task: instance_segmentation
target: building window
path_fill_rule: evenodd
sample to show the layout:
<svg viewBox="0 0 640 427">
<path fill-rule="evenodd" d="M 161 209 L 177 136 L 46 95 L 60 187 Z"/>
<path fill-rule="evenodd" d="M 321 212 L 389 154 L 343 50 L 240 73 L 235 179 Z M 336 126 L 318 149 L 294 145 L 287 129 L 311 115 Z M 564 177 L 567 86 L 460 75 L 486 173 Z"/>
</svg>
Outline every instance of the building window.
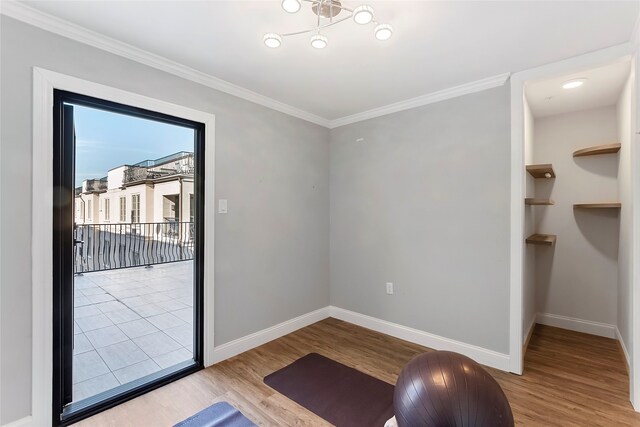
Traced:
<svg viewBox="0 0 640 427">
<path fill-rule="evenodd" d="M 133 195 L 132 196 L 132 215 L 131 219 L 132 223 L 139 223 L 140 221 L 140 196 L 139 194 L 135 194 Z"/>
<path fill-rule="evenodd" d="M 92 220 L 92 200 L 88 200 L 87 203 L 87 218 L 88 220 Z"/>
<path fill-rule="evenodd" d="M 120 197 L 120 222 L 126 222 L 126 197 Z"/>
<path fill-rule="evenodd" d="M 105 221 L 109 221 L 110 219 L 110 199 L 105 199 L 104 202 L 104 217 Z"/>
</svg>

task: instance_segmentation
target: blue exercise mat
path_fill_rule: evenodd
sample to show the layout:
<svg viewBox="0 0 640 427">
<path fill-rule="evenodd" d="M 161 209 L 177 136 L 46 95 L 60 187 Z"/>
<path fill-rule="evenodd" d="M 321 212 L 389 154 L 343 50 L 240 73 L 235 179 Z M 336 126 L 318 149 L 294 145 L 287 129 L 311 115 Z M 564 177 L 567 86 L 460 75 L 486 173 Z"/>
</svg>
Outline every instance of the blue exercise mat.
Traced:
<svg viewBox="0 0 640 427">
<path fill-rule="evenodd" d="M 238 410 L 226 402 L 219 402 L 205 409 L 177 424 L 173 427 L 258 427 L 248 419 Z"/>
</svg>

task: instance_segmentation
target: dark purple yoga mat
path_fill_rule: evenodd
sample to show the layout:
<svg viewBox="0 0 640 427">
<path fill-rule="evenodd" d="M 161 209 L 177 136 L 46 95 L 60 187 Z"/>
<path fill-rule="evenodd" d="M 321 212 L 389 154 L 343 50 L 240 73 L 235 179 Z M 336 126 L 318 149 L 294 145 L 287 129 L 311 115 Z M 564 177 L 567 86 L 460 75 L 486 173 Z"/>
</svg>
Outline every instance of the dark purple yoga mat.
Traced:
<svg viewBox="0 0 640 427">
<path fill-rule="evenodd" d="M 393 416 L 393 402 L 394 386 L 354 369 L 315 353 L 311 353 L 264 378 L 265 383 L 297 403 L 338 427 L 383 427 L 386 421 Z"/>
</svg>

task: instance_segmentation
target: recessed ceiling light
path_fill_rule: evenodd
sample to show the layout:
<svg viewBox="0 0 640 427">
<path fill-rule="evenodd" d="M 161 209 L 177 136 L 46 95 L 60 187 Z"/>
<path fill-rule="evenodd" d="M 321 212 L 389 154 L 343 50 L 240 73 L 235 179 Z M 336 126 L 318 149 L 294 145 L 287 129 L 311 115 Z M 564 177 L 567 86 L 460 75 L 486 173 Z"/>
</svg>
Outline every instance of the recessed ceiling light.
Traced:
<svg viewBox="0 0 640 427">
<path fill-rule="evenodd" d="M 263 40 L 266 46 L 270 48 L 277 48 L 281 45 L 282 41 L 282 37 L 278 34 L 274 33 L 268 33 L 264 35 Z"/>
<path fill-rule="evenodd" d="M 573 79 L 565 82 L 562 86 L 565 89 L 572 89 L 577 88 L 583 85 L 587 79 L 585 78 L 581 78 L 577 79 Z"/>
</svg>

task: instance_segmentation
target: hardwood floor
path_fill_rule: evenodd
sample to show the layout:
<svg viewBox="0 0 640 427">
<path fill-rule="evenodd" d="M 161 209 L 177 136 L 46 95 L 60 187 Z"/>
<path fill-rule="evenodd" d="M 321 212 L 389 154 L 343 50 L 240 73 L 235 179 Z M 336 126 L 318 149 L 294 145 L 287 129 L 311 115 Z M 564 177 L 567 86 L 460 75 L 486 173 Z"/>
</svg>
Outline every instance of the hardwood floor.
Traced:
<svg viewBox="0 0 640 427">
<path fill-rule="evenodd" d="M 259 426 L 329 426 L 326 422 L 268 387 L 262 381 L 263 377 L 310 352 L 316 352 L 394 384 L 401 367 L 413 357 L 429 349 L 330 318 L 276 340 L 76 424 L 80 426 L 100 427 L 105 426 L 170 426 L 218 401 L 229 401 Z M 640 414 L 634 412 L 628 399 L 628 381 L 624 359 L 615 340 L 537 325 L 531 338 L 525 360 L 525 373 L 519 376 L 488 368 L 506 392 L 518 426 L 640 426 Z"/>
</svg>

